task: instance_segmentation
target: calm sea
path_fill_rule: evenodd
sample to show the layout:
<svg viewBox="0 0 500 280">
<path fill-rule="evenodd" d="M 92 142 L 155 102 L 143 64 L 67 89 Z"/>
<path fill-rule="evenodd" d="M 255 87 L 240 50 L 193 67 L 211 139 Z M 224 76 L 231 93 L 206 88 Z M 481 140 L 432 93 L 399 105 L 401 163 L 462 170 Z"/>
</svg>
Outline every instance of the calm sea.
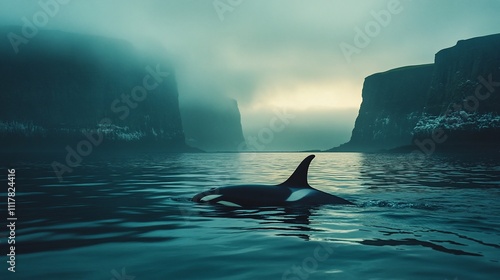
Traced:
<svg viewBox="0 0 500 280">
<path fill-rule="evenodd" d="M 60 183 L 49 166 L 53 160 L 64 161 L 64 157 L 42 157 L 0 164 L 3 178 L 7 178 L 7 168 L 16 168 L 16 244 L 15 273 L 8 272 L 7 253 L 7 179 L 2 179 L 1 213 L 2 229 L 0 233 L 1 257 L 1 279 L 103 279 L 110 280 L 175 279 L 416 279 L 500 279 L 500 160 L 496 158 L 450 155 L 408 161 L 406 155 L 343 153 L 319 153 L 311 165 L 309 175 L 310 186 L 355 202 L 357 206 L 337 206 L 246 209 L 234 210 L 216 206 L 195 204 L 189 200 L 195 194 L 215 186 L 245 183 L 277 184 L 285 180 L 307 154 L 295 153 L 271 153 L 267 154 L 177 154 L 113 156 L 91 155 Z"/>
</svg>

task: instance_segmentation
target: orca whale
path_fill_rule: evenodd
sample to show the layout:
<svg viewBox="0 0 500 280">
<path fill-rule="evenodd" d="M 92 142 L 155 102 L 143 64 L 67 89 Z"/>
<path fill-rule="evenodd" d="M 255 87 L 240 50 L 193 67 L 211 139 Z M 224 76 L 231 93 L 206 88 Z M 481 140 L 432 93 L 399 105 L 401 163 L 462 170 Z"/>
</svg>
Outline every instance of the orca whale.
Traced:
<svg viewBox="0 0 500 280">
<path fill-rule="evenodd" d="M 353 205 L 353 203 L 341 198 L 313 188 L 308 184 L 307 177 L 309 166 L 315 155 L 308 155 L 299 165 L 291 176 L 283 183 L 276 185 L 238 185 L 213 188 L 207 191 L 197 194 L 191 200 L 199 203 L 220 204 L 225 206 L 246 208 L 253 207 L 276 206 L 309 205 L 307 206 L 329 204 L 348 204 Z"/>
</svg>

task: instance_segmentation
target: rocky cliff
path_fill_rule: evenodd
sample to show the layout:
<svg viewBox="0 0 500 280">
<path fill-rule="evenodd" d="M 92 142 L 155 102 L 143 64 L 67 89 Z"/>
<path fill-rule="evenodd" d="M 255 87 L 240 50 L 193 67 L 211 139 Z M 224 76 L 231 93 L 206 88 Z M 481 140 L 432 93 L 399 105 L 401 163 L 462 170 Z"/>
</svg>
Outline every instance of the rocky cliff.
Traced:
<svg viewBox="0 0 500 280">
<path fill-rule="evenodd" d="M 238 151 L 240 145 L 245 142 L 242 130 L 240 114 L 236 100 L 231 99 L 224 97 L 215 97 L 209 100 L 186 101 L 181 107 L 182 121 L 186 136 L 186 141 L 188 145 L 199 148 L 206 151 Z"/>
<path fill-rule="evenodd" d="M 435 55 L 435 64 L 400 68 L 367 77 L 363 87 L 363 102 L 349 142 L 331 151 L 373 151 L 407 145 L 414 145 L 422 147 L 423 143 L 427 144 L 425 151 L 435 150 L 437 144 L 445 147 L 454 144 L 475 145 L 479 143 L 495 146 L 500 138 L 500 94 L 500 34 L 459 41 L 456 46 L 440 51 Z"/>
<path fill-rule="evenodd" d="M 498 106 L 500 99 L 500 94 L 487 94 L 495 91 L 496 86 L 500 92 L 500 61 L 500 34 L 493 35 L 458 41 L 458 43 L 453 47 L 441 50 L 435 56 L 435 66 L 431 86 L 428 91 L 425 112 L 432 115 L 438 115 L 446 113 L 449 110 L 466 109 L 480 113 L 489 112 L 500 113 L 500 109 Z M 479 101 L 486 101 L 476 105 L 475 98 Z M 476 98 L 476 88 L 478 91 Z M 490 81 L 497 81 L 493 83 Z"/>
<path fill-rule="evenodd" d="M 0 68 L 2 95 L 0 106 L 0 137 L 4 149 L 31 150 L 49 149 L 64 150 L 67 145 L 74 147 L 83 141 L 89 141 L 99 146 L 106 146 L 102 150 L 118 148 L 140 148 L 173 151 L 189 151 L 193 150 L 186 144 L 174 68 L 157 47 L 154 51 L 139 51 L 126 41 L 102 37 L 56 31 L 39 31 L 33 38 L 13 37 L 22 35 L 20 26 L 0 27 L 0 34 L 6 34 L 7 40 L 0 40 Z M 195 147 L 228 150 L 234 149 L 234 142 L 243 139 L 238 107 L 235 102 L 216 99 L 208 107 L 187 108 L 186 121 L 188 125 L 188 139 L 197 138 Z M 228 107 L 221 110 L 210 110 L 216 106 Z"/>
<path fill-rule="evenodd" d="M 40 31 L 37 35 L 15 52 L 9 42 L 2 41 L 0 48 L 0 70 L 3 102 L 0 103 L 0 132 L 2 143 L 28 148 L 45 148 L 49 146 L 64 148 L 92 134 L 99 140 L 96 144 L 117 147 L 121 145 L 138 144 L 145 146 L 151 145 L 169 150 L 181 150 L 186 149 L 178 103 L 178 95 L 175 76 L 172 68 L 165 59 L 154 59 L 141 55 L 127 42 L 107 38 L 52 31 Z M 7 34 L 16 28 L 5 28 L 1 34 Z"/>
<path fill-rule="evenodd" d="M 500 139 L 500 34 L 459 41 L 456 46 L 439 51 L 435 57 L 435 68 L 432 81 L 423 114 L 413 131 L 414 139 L 413 143 L 417 144 L 433 138 L 433 134 L 440 133 L 444 134 L 446 139 L 445 143 L 435 143 L 444 148 L 454 144 L 476 146 L 480 145 L 497 147 Z"/>
<path fill-rule="evenodd" d="M 434 65 L 420 65 L 400 68 L 369 76 L 365 80 L 362 93 L 363 101 L 349 142 L 334 149 L 338 151 L 371 151 L 390 148 L 410 143 L 412 138 L 412 131 L 420 117 L 427 97 L 426 93 L 430 85 Z"/>
</svg>

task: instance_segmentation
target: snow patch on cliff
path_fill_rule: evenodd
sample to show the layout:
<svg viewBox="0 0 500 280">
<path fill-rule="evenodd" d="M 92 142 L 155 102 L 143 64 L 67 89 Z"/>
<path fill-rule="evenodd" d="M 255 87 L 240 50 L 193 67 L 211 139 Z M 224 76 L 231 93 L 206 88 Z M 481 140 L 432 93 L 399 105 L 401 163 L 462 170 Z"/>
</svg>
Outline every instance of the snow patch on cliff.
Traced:
<svg viewBox="0 0 500 280">
<path fill-rule="evenodd" d="M 463 110 L 450 113 L 445 115 L 435 116 L 424 114 L 417 123 L 413 131 L 413 134 L 428 134 L 438 129 L 442 129 L 452 131 L 466 130 L 471 131 L 477 131 L 494 128 L 500 128 L 500 116 L 492 113 L 483 114 L 469 113 Z"/>
<path fill-rule="evenodd" d="M 143 132 L 139 131 L 131 131 L 128 126 L 119 126 L 111 124 L 99 124 L 96 132 L 103 134 L 106 139 L 126 141 L 137 141 L 142 139 L 147 135 Z"/>
<path fill-rule="evenodd" d="M 36 136 L 42 136 L 46 134 L 47 130 L 40 126 L 38 126 L 30 122 L 6 121 L 8 122 L 0 121 L 0 135 L 22 135 L 27 137 Z"/>
</svg>

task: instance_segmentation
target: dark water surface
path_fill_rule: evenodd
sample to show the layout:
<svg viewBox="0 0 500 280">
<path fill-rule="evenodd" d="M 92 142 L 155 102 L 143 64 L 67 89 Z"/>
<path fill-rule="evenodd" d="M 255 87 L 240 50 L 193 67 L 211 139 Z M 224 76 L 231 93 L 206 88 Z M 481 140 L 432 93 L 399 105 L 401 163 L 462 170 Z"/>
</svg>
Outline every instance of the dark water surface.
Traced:
<svg viewBox="0 0 500 280">
<path fill-rule="evenodd" d="M 424 160 L 409 159 L 404 155 L 340 153 L 318 154 L 310 166 L 309 179 L 311 186 L 355 202 L 357 206 L 327 206 L 311 208 L 267 208 L 233 210 L 215 206 L 194 204 L 189 200 L 194 194 L 216 186 L 244 183 L 278 184 L 284 181 L 307 154 L 287 153 L 265 154 L 177 154 L 118 156 L 90 156 L 60 183 L 53 173 L 50 163 L 61 158 L 32 159 L 0 165 L 7 178 L 7 168 L 16 168 L 16 274 L 7 271 L 7 231 L 3 225 L 1 233 L 1 279 L 112 279 L 116 280 L 169 279 L 482 279 L 500 279 L 500 161 L 494 158 L 451 156 L 434 156 Z M 2 179 L 1 219 L 6 224 L 7 181 Z"/>
</svg>

